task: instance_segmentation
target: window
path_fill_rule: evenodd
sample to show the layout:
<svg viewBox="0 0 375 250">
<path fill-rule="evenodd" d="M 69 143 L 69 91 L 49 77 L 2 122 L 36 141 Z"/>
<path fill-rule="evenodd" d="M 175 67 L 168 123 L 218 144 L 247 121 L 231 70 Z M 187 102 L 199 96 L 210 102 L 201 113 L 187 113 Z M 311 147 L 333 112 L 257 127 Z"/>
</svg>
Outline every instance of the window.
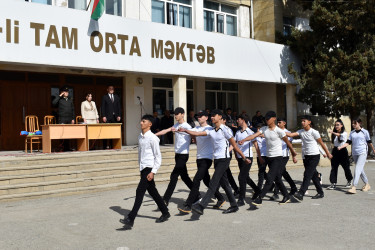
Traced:
<svg viewBox="0 0 375 250">
<path fill-rule="evenodd" d="M 86 0 L 68 0 L 68 8 L 78 9 L 81 10 L 85 10 L 87 6 L 86 5 Z"/>
<path fill-rule="evenodd" d="M 162 115 L 166 109 L 169 109 L 172 113 L 174 109 L 173 100 L 173 88 L 172 79 L 162 78 L 153 78 L 153 84 L 152 82 L 153 90 L 153 110 L 158 112 L 159 115 Z M 186 84 L 187 92 L 186 90 L 187 104 L 187 110 L 184 112 L 188 112 L 190 110 L 194 110 L 194 87 L 193 80 L 187 80 Z"/>
<path fill-rule="evenodd" d="M 122 16 L 122 0 L 106 0 L 105 3 L 105 9 L 106 9 L 105 13 L 108 14 L 119 16 Z"/>
<path fill-rule="evenodd" d="M 152 22 L 163 23 L 183 27 L 192 28 L 192 5 L 191 0 L 152 0 Z"/>
<path fill-rule="evenodd" d="M 51 5 L 52 4 L 52 0 L 31 0 L 31 2 L 44 4 Z"/>
<path fill-rule="evenodd" d="M 210 1 L 204 0 L 204 31 L 216 32 L 234 36 L 237 36 L 237 8 L 235 7 Z"/>
<path fill-rule="evenodd" d="M 294 27 L 293 23 L 293 19 L 290 17 L 283 17 L 283 35 L 286 36 L 290 36 L 292 31 L 292 27 Z"/>
<path fill-rule="evenodd" d="M 238 84 L 236 83 L 224 82 L 220 82 L 206 81 L 205 86 L 206 90 L 205 95 L 206 108 L 210 109 L 210 110 L 214 109 L 218 109 L 225 110 L 226 108 L 230 108 L 234 111 L 238 111 Z"/>
</svg>

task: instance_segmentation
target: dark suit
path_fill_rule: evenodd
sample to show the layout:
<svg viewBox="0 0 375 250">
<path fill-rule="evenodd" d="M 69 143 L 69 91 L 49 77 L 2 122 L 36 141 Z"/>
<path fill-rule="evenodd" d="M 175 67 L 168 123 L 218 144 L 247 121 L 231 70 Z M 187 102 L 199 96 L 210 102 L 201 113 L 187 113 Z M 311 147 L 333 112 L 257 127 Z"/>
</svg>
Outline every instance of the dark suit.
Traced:
<svg viewBox="0 0 375 250">
<path fill-rule="evenodd" d="M 112 103 L 112 101 L 109 96 L 108 94 L 107 94 L 103 96 L 102 100 L 101 111 L 102 117 L 106 117 L 107 121 L 107 123 L 115 123 L 117 122 L 116 118 L 122 116 L 121 114 L 121 110 L 120 97 L 114 93 L 113 96 L 114 99 Z"/>
<path fill-rule="evenodd" d="M 106 117 L 107 120 L 106 123 L 114 123 L 118 122 L 116 117 L 120 117 L 122 116 L 121 109 L 120 98 L 117 94 L 113 94 L 113 103 L 108 93 L 107 95 L 104 95 L 102 99 L 101 112 L 102 117 Z M 104 140 L 103 143 L 104 148 L 106 148 L 108 143 L 107 140 Z M 110 148 L 112 148 L 112 140 L 110 140 Z"/>
</svg>

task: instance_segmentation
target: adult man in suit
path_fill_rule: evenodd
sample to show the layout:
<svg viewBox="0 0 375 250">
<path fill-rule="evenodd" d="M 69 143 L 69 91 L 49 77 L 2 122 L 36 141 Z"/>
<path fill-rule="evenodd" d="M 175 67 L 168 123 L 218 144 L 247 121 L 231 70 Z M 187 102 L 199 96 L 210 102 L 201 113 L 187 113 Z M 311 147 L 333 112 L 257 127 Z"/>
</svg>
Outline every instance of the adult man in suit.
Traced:
<svg viewBox="0 0 375 250">
<path fill-rule="evenodd" d="M 114 86 L 112 85 L 108 85 L 107 88 L 107 94 L 103 96 L 102 101 L 101 110 L 102 118 L 104 123 L 113 123 L 120 122 L 121 120 L 121 107 L 120 98 L 118 95 L 114 94 Z M 107 144 L 107 140 L 104 140 L 103 144 L 104 148 L 110 148 Z M 112 148 L 112 140 L 110 143 Z"/>
</svg>

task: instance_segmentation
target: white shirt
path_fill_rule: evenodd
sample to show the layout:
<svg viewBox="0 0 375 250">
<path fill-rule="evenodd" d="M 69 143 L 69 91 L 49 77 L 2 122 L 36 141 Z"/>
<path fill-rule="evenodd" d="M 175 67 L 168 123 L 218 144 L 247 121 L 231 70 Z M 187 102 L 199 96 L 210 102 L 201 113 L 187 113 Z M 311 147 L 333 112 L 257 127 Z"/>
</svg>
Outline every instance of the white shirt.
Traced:
<svg viewBox="0 0 375 250">
<path fill-rule="evenodd" d="M 253 141 L 255 141 L 257 139 L 253 139 L 252 141 L 246 141 L 241 145 L 237 144 L 239 148 L 243 153 L 245 156 L 246 157 L 253 157 L 253 153 L 251 148 L 253 145 Z M 237 142 L 242 140 L 251 135 L 255 133 L 247 127 L 245 130 L 239 130 L 236 132 L 235 139 Z M 241 158 L 241 156 L 237 153 L 235 154 L 238 156 L 236 157 Z"/>
<path fill-rule="evenodd" d="M 141 172 L 145 167 L 152 168 L 152 173 L 156 174 L 161 165 L 161 161 L 162 159 L 159 144 L 160 141 L 158 137 L 149 130 L 144 134 L 141 133 L 138 138 L 139 147 L 138 148 L 138 159 L 140 170 Z"/>
<path fill-rule="evenodd" d="M 316 140 L 320 138 L 321 138 L 319 132 L 316 130 L 312 128 L 311 128 L 307 131 L 303 129 L 297 131 L 302 141 L 302 156 L 309 155 L 319 155 L 320 153 L 317 141 Z"/>
<path fill-rule="evenodd" d="M 346 143 L 348 136 L 346 132 L 342 132 L 341 134 L 340 132 L 340 137 L 336 136 L 335 135 L 334 142 L 334 146 L 337 147 L 343 146 Z M 340 138 L 341 142 L 339 140 Z"/>
<path fill-rule="evenodd" d="M 352 142 L 352 155 L 356 155 L 367 154 L 367 152 L 368 148 L 367 143 L 371 142 L 370 136 L 368 131 L 367 130 L 362 128 L 361 130 L 355 131 L 357 130 L 352 130 L 349 136 L 348 140 Z"/>
<path fill-rule="evenodd" d="M 278 127 L 277 126 L 272 130 L 267 126 L 265 126 L 260 129 L 264 135 L 266 142 L 267 151 L 266 156 L 269 157 L 276 157 L 283 156 L 282 149 L 282 139 L 285 135 L 286 136 L 285 132 Z"/>
<path fill-rule="evenodd" d="M 225 127 L 222 123 L 217 131 L 215 127 L 214 129 L 209 131 L 206 131 L 208 137 L 209 136 L 210 137 L 214 146 L 214 151 L 213 156 L 214 154 L 214 159 L 219 159 L 228 158 L 230 157 L 229 150 L 229 144 L 228 140 L 234 137 L 232 135 Z"/>
<path fill-rule="evenodd" d="M 282 147 L 283 157 L 288 157 L 290 155 L 289 152 L 289 148 L 288 148 L 286 143 L 283 140 L 282 142 Z M 285 133 L 288 132 L 290 133 L 290 131 L 284 128 L 285 129 L 282 129 Z M 288 137 L 288 139 L 291 143 L 293 139 L 292 137 Z"/>
<path fill-rule="evenodd" d="M 189 154 L 189 148 L 191 140 L 191 136 L 188 134 L 184 132 L 177 132 L 179 133 L 175 133 L 175 153 L 182 154 Z M 186 122 L 185 122 L 181 124 L 180 123 L 176 123 L 173 127 L 177 130 L 180 128 L 183 128 L 188 130 L 193 128 Z"/>
<path fill-rule="evenodd" d="M 267 154 L 267 149 L 266 142 L 265 138 L 264 138 L 260 136 L 259 135 L 256 139 L 258 143 L 259 151 L 260 149 L 261 156 L 266 156 Z"/>
<path fill-rule="evenodd" d="M 213 145 L 212 141 L 209 137 L 205 136 L 198 136 L 196 137 L 197 151 L 197 159 L 212 159 L 213 157 Z M 191 131 L 201 132 L 204 131 L 208 131 L 213 130 L 213 127 L 212 127 L 208 125 L 204 127 L 198 126 L 196 127 L 191 129 Z"/>
</svg>

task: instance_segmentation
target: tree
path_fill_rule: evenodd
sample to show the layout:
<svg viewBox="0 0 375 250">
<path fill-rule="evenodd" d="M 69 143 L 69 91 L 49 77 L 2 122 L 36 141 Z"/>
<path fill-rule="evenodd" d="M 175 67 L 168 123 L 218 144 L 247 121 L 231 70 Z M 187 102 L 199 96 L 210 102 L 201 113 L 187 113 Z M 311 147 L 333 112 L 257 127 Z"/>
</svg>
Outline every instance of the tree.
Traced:
<svg viewBox="0 0 375 250">
<path fill-rule="evenodd" d="M 293 65 L 289 65 L 289 73 L 293 74 L 300 86 L 300 90 L 297 96 L 298 100 L 311 106 L 311 112 L 336 117 L 348 113 L 352 118 L 359 115 L 362 110 L 366 112 L 368 125 L 375 107 L 375 0 L 335 1 L 326 1 L 316 0 L 314 1 L 303 1 L 305 7 L 311 7 L 312 13 L 310 20 L 311 31 L 301 31 L 294 29 L 288 43 L 293 51 L 299 55 L 302 61 L 300 72 L 293 70 Z"/>
</svg>

